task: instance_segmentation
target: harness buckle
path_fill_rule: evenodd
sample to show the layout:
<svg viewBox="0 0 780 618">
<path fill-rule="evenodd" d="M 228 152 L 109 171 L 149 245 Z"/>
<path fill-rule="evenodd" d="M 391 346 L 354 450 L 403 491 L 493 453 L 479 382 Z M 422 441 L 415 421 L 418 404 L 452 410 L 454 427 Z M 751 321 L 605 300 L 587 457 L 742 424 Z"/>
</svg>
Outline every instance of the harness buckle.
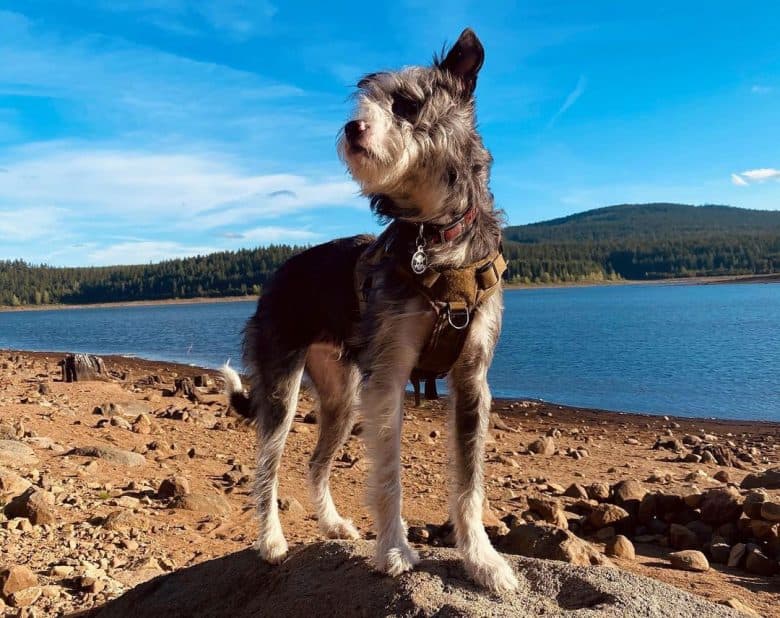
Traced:
<svg viewBox="0 0 780 618">
<path fill-rule="evenodd" d="M 470 322 L 470 315 L 468 307 L 453 309 L 449 303 L 447 306 L 447 320 L 451 327 L 457 330 L 462 330 L 468 327 Z M 454 322 L 453 320 L 453 313 L 458 316 Z"/>
</svg>

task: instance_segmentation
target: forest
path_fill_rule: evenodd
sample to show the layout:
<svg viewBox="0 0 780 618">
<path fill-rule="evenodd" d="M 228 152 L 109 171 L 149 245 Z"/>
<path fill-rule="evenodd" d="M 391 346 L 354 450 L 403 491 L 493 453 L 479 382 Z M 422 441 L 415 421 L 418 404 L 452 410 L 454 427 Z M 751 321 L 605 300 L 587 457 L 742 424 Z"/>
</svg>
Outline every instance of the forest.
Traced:
<svg viewBox="0 0 780 618">
<path fill-rule="evenodd" d="M 507 280 L 511 283 L 557 283 L 610 280 L 644 280 L 722 275 L 770 274 L 780 272 L 780 211 L 761 211 L 722 206 L 693 206 L 677 204 L 626 204 L 593 210 L 563 218 L 522 226 L 511 226 L 504 229 L 504 250 L 508 265 Z M 28 264 L 21 261 L 0 261 L 0 305 L 80 304 L 185 298 L 257 295 L 278 266 L 303 247 L 275 245 L 166 261 L 157 264 L 95 267 L 56 267 Z"/>
</svg>

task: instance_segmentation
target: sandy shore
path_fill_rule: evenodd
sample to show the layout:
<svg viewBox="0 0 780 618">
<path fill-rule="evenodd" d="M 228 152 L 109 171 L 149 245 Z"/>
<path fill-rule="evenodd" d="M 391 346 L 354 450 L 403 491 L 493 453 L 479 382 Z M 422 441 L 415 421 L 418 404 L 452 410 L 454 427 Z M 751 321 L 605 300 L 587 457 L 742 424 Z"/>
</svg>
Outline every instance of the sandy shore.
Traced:
<svg viewBox="0 0 780 618">
<path fill-rule="evenodd" d="M 578 287 L 623 286 L 646 285 L 706 285 L 736 283 L 780 283 L 780 273 L 771 275 L 708 277 L 694 277 L 652 280 L 614 280 L 540 284 L 523 284 L 511 283 L 505 284 L 505 289 L 512 290 L 554 289 Z M 77 304 L 26 305 L 15 307 L 0 304 L 0 312 L 37 311 L 102 308 L 145 306 L 203 304 L 226 302 L 257 302 L 259 296 L 229 296 L 227 297 L 203 297 L 183 299 L 147 300 L 107 303 Z"/>
<path fill-rule="evenodd" d="M 0 469 L 14 469 L 20 478 L 54 495 L 55 522 L 44 526 L 23 525 L 19 519 L 0 520 L 0 554 L 5 564 L 27 564 L 37 576 L 42 593 L 33 606 L 47 616 L 96 607 L 145 580 L 250 546 L 256 529 L 250 493 L 255 442 L 254 432 L 228 415 L 216 373 L 195 367 L 120 357 L 103 357 L 114 378 L 106 382 L 61 383 L 57 364 L 62 354 L 0 352 L 0 430 L 25 444 L 32 455 L 25 462 L 0 459 Z M 567 486 L 637 480 L 649 491 L 688 493 L 736 485 L 748 474 L 779 464 L 780 423 L 672 418 L 574 408 L 521 400 L 496 400 L 486 456 L 486 491 L 490 506 L 487 524 L 528 512 L 529 497 L 566 501 L 562 493 Z M 424 402 L 419 408 L 406 401 L 402 453 L 405 497 L 404 516 L 411 526 L 439 525 L 447 519 L 448 439 L 446 400 Z M 778 615 L 779 578 L 759 576 L 718 564 L 703 574 L 670 569 L 664 544 L 636 541 L 636 559 L 613 559 L 618 567 L 663 581 L 717 602 L 736 597 L 764 615 Z M 282 465 L 279 494 L 287 506 L 280 516 L 292 548 L 320 539 L 306 488 L 307 461 L 316 441 L 317 427 L 303 420 L 317 406 L 311 394 L 303 392 Z M 337 456 L 332 489 L 340 511 L 352 518 L 363 536 L 370 535 L 371 519 L 363 501 L 367 463 L 364 445 L 353 436 Z M 669 439 L 669 434 L 681 438 L 688 435 L 751 449 L 753 461 L 738 468 L 683 460 L 668 450 L 652 448 L 658 438 Z M 160 496 L 161 483 L 172 476 L 183 478 L 202 503 L 188 509 Z M 132 466 L 69 451 L 90 446 L 114 447 L 143 456 L 143 464 Z M 209 375 L 208 386 L 198 390 L 199 402 L 165 394 L 177 378 Z M 554 436 L 555 452 L 547 456 L 530 453 L 529 444 L 544 435 Z M 586 538 L 603 551 L 604 539 L 589 532 Z M 713 478 L 725 470 L 727 483 Z"/>
</svg>

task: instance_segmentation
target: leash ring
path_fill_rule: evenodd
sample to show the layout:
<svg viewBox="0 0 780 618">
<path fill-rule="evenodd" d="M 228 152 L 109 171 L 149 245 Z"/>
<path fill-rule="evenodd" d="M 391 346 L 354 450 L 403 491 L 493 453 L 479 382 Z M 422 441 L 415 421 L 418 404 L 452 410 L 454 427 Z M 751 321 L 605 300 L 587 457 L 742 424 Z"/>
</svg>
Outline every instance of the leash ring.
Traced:
<svg viewBox="0 0 780 618">
<path fill-rule="evenodd" d="M 457 324 L 453 322 L 451 309 L 448 306 L 447 313 L 447 318 L 449 323 L 451 327 L 457 330 L 462 330 L 468 327 L 470 322 L 470 314 L 468 308 L 464 309 L 465 317 L 465 321 L 461 324 Z"/>
</svg>

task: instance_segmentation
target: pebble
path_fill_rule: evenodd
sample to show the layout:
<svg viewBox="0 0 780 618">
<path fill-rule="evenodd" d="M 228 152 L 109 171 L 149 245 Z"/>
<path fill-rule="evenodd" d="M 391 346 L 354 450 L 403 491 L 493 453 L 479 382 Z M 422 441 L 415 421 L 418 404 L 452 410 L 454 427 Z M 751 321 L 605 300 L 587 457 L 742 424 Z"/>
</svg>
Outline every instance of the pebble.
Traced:
<svg viewBox="0 0 780 618">
<path fill-rule="evenodd" d="M 685 550 L 669 554 L 669 559 L 672 567 L 681 570 L 700 572 L 708 571 L 710 567 L 709 563 L 702 552 L 695 550 Z"/>
</svg>

